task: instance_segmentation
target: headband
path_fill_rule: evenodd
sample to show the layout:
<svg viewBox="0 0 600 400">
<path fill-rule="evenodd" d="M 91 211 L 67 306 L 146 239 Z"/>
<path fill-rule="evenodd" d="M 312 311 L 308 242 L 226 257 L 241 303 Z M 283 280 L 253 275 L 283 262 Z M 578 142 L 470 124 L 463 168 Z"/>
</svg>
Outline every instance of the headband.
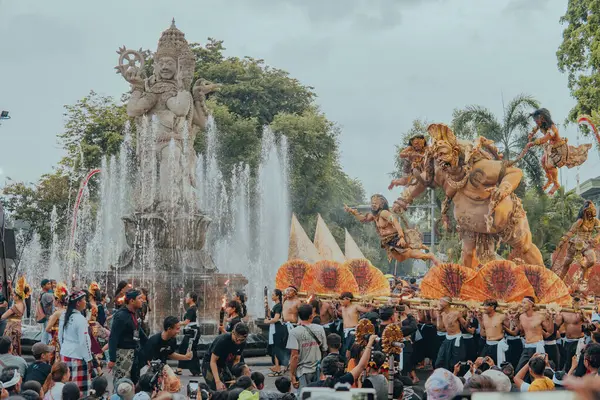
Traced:
<svg viewBox="0 0 600 400">
<path fill-rule="evenodd" d="M 69 302 L 75 302 L 86 296 L 86 293 L 83 291 L 75 291 L 77 292 L 73 292 L 69 297 Z"/>
<path fill-rule="evenodd" d="M 127 291 L 125 295 L 126 299 L 134 299 L 142 293 L 139 290 L 135 289 L 131 289 Z"/>
</svg>

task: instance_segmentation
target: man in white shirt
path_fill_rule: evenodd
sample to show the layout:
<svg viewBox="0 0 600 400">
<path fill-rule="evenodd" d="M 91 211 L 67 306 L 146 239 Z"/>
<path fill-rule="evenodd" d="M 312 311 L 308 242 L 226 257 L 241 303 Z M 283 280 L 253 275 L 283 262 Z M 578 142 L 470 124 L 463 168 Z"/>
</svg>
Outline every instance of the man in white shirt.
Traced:
<svg viewBox="0 0 600 400">
<path fill-rule="evenodd" d="M 308 304 L 302 304 L 298 308 L 299 325 L 290 331 L 287 346 L 291 350 L 290 369 L 290 376 L 293 386 L 300 389 L 307 386 L 311 383 L 316 382 L 319 378 L 317 371 L 317 365 L 322 358 L 322 354 L 327 350 L 327 342 L 325 332 L 322 326 L 310 323 L 313 311 L 312 306 Z"/>
<path fill-rule="evenodd" d="M 69 366 L 71 374 L 71 381 L 78 385 L 82 397 L 88 396 L 91 382 L 91 374 L 90 376 L 92 356 L 88 322 L 81 312 L 87 307 L 85 291 L 77 291 L 70 295 L 66 312 L 60 317 L 58 337 L 60 344 L 60 350 L 61 360 Z"/>
</svg>

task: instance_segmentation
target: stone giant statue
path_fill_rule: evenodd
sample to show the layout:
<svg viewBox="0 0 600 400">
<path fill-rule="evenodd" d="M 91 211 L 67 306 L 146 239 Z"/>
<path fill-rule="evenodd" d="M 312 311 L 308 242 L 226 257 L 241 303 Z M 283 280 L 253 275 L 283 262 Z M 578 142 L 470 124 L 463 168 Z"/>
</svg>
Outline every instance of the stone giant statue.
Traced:
<svg viewBox="0 0 600 400">
<path fill-rule="evenodd" d="M 196 59 L 182 32 L 177 29 L 173 20 L 171 27 L 162 33 L 157 50 L 153 58 L 153 76 L 144 77 L 144 57 L 141 51 L 128 50 L 124 47 L 119 50 L 119 64 L 116 68 L 131 85 L 131 95 L 127 104 L 128 116 L 139 118 L 146 116 L 152 123 L 146 128 L 138 129 L 137 151 L 141 186 L 136 211 L 148 212 L 158 210 L 167 211 L 174 208 L 192 211 L 197 208 L 195 186 L 196 155 L 193 144 L 197 133 L 205 128 L 208 114 L 205 103 L 206 94 L 216 90 L 218 86 L 198 78 L 192 88 Z"/>
<path fill-rule="evenodd" d="M 205 239 L 210 219 L 199 210 L 196 186 L 196 153 L 194 149 L 194 140 L 206 127 L 208 113 L 205 102 L 207 94 L 216 90 L 218 86 L 200 78 L 192 85 L 196 63 L 196 58 L 183 34 L 174 23 L 161 34 L 156 51 L 153 55 L 153 74 L 147 77 L 144 71 L 146 60 L 142 51 L 129 50 L 124 47 L 119 49 L 119 63 L 116 69 L 132 87 L 127 104 L 128 115 L 136 119 L 136 156 L 137 168 L 134 213 L 123 217 L 128 248 L 121 256 L 118 268 L 135 269 L 151 264 L 156 265 L 157 269 L 171 272 L 213 270 L 214 265 L 204 250 Z"/>
</svg>

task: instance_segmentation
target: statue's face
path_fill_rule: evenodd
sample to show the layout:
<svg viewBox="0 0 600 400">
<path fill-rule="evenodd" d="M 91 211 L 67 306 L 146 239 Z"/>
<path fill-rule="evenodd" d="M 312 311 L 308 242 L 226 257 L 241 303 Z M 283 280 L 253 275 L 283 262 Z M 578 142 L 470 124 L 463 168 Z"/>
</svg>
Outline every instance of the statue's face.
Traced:
<svg viewBox="0 0 600 400">
<path fill-rule="evenodd" d="M 173 80 L 175 77 L 177 69 L 177 65 L 176 60 L 171 57 L 161 57 L 157 62 L 157 68 L 159 76 L 163 80 Z"/>
<path fill-rule="evenodd" d="M 380 197 L 378 196 L 372 196 L 371 199 L 371 209 L 373 213 L 376 213 L 383 209 L 384 204 L 384 200 Z"/>
<path fill-rule="evenodd" d="M 435 154 L 435 158 L 437 165 L 443 169 L 441 170 L 447 171 L 449 168 L 457 166 L 458 158 L 453 150 L 450 145 L 444 144 L 440 144 L 442 145 L 438 145 Z"/>
<path fill-rule="evenodd" d="M 412 140 L 412 147 L 416 150 L 420 151 L 421 150 L 425 147 L 425 140 L 420 138 L 417 138 Z"/>
<path fill-rule="evenodd" d="M 588 219 L 592 219 L 596 217 L 596 211 L 595 207 L 592 202 L 586 209 L 585 212 L 585 218 Z"/>
<path fill-rule="evenodd" d="M 535 122 L 537 127 L 541 127 L 541 126 L 543 122 L 543 117 L 540 115 L 535 118 L 534 119 Z"/>
</svg>

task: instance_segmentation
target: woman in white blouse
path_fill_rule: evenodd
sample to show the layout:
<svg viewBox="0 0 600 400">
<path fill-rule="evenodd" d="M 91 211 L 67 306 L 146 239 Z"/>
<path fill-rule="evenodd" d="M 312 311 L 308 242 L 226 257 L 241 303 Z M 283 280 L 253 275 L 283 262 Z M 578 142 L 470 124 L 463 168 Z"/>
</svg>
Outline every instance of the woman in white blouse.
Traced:
<svg viewBox="0 0 600 400">
<path fill-rule="evenodd" d="M 87 319 L 83 316 L 82 311 L 86 309 L 86 294 L 82 291 L 76 291 L 69 296 L 69 300 L 66 312 L 60 317 L 58 337 L 60 344 L 60 349 L 61 361 L 65 362 L 70 369 L 71 381 L 77 384 L 81 393 L 82 397 L 88 396 L 91 382 L 91 363 L 92 357 L 90 336 L 89 335 L 89 325 Z"/>
</svg>

